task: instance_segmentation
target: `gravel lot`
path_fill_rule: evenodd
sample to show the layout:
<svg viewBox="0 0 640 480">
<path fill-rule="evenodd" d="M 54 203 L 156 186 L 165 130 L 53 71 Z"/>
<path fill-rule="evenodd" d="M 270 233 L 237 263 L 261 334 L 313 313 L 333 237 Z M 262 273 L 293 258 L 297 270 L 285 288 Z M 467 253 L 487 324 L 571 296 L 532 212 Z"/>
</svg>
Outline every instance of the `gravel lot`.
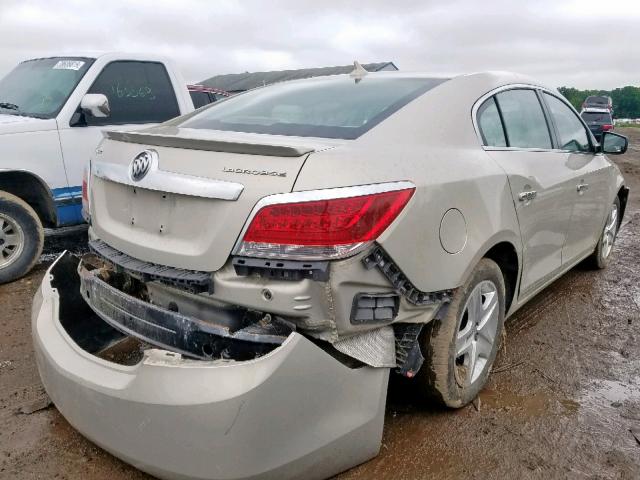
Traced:
<svg viewBox="0 0 640 480">
<path fill-rule="evenodd" d="M 632 190 L 624 226 L 620 232 L 609 269 L 595 273 L 579 266 L 540 294 L 507 323 L 506 344 L 500 354 L 489 383 L 474 405 L 455 411 L 445 411 L 411 403 L 411 384 L 396 380 L 391 382 L 382 450 L 377 458 L 341 475 L 340 479 L 515 478 L 640 479 L 640 194 L 640 129 L 619 129 L 631 139 L 629 154 L 616 159 Z M 61 249 L 81 250 L 83 238 L 78 236 L 49 243 L 41 264 L 26 278 L 0 287 L 0 455 L 0 479 L 146 479 L 151 478 L 116 459 L 80 436 L 46 400 L 33 359 L 30 332 L 30 302 L 48 264 Z"/>
</svg>

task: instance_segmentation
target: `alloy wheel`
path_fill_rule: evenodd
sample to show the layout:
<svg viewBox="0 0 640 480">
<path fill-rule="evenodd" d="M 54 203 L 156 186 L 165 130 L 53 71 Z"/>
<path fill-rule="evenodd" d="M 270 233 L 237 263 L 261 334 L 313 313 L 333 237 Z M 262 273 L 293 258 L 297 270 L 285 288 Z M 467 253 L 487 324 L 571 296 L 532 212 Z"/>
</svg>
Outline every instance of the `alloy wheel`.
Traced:
<svg viewBox="0 0 640 480">
<path fill-rule="evenodd" d="M 486 368 L 496 341 L 497 330 L 499 321 L 499 297 L 496 285 L 491 280 L 484 280 L 474 287 L 465 305 L 456 338 L 455 378 L 459 386 L 463 387 L 471 384 L 479 378 Z"/>
<path fill-rule="evenodd" d="M 22 229 L 16 221 L 7 215 L 0 213 L 0 269 L 5 268 L 15 262 L 20 256 L 24 248 L 24 234 Z"/>
<path fill-rule="evenodd" d="M 610 254 L 612 250 L 616 235 L 617 231 L 618 223 L 618 206 L 614 203 L 609 214 L 603 233 L 602 242 L 602 247 L 601 254 L 603 259 L 607 259 Z"/>
</svg>

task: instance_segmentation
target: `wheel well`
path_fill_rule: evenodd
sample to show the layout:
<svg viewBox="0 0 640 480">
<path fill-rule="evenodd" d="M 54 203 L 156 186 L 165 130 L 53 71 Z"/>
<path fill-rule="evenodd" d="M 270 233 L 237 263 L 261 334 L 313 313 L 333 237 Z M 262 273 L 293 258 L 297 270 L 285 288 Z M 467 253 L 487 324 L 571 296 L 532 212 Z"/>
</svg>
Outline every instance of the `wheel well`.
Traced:
<svg viewBox="0 0 640 480">
<path fill-rule="evenodd" d="M 621 225 L 624 215 L 627 203 L 629 192 L 629 188 L 622 186 L 617 194 L 620 204 L 620 213 L 618 221 L 618 227 Z"/>
<path fill-rule="evenodd" d="M 501 242 L 492 247 L 484 256 L 496 262 L 500 268 L 503 274 L 505 282 L 505 313 L 508 312 L 514 297 L 516 284 L 518 279 L 518 256 L 515 248 L 510 242 Z"/>
<path fill-rule="evenodd" d="M 9 172 L 0 172 L 0 190 L 10 193 L 20 198 L 30 205 L 36 212 L 40 220 L 45 227 L 54 227 L 56 224 L 56 213 L 52 198 L 49 191 L 42 181 L 30 173 L 17 171 L 11 171 Z"/>
</svg>

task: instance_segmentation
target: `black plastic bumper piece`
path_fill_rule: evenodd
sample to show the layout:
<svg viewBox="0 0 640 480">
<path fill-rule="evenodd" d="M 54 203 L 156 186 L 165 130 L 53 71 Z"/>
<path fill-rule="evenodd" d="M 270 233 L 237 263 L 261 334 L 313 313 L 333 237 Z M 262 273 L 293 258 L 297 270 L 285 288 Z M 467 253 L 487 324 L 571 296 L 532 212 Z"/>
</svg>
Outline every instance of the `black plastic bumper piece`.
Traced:
<svg viewBox="0 0 640 480">
<path fill-rule="evenodd" d="M 91 240 L 89 244 L 90 249 L 96 254 L 115 266 L 120 268 L 135 276 L 139 277 L 142 281 L 157 281 L 174 286 L 196 293 L 202 293 L 204 292 L 213 293 L 213 281 L 211 272 L 194 271 L 165 266 L 143 261 L 134 258 L 113 248 L 101 240 Z"/>
<path fill-rule="evenodd" d="M 133 336 L 147 343 L 194 358 L 206 359 L 219 358 L 250 359 L 268 352 L 278 345 L 282 344 L 293 330 L 289 325 L 275 317 L 269 321 L 261 321 L 260 317 L 240 318 L 237 323 L 242 326 L 235 330 L 225 325 L 186 316 L 157 306 L 127 294 L 110 285 L 95 274 L 81 266 L 79 270 L 81 284 L 80 291 L 83 297 L 92 310 L 109 325 L 125 334 Z M 235 314 L 244 317 L 249 313 L 239 309 Z"/>
<path fill-rule="evenodd" d="M 253 274 L 257 274 L 261 277 L 277 280 L 283 280 L 296 281 L 304 279 L 310 279 L 318 281 L 327 281 L 329 278 L 329 261 L 306 262 L 286 260 L 253 258 L 249 257 L 234 257 L 232 261 L 234 267 L 237 275 L 242 276 L 248 276 Z"/>
<path fill-rule="evenodd" d="M 366 324 L 387 323 L 393 321 L 398 314 L 399 308 L 399 297 L 397 294 L 359 293 L 354 296 L 350 319 L 351 324 Z"/>
<path fill-rule="evenodd" d="M 379 247 L 362 259 L 366 269 L 371 269 L 377 266 L 399 294 L 403 296 L 411 303 L 415 305 L 429 305 L 446 303 L 450 302 L 453 294 L 453 290 L 446 290 L 430 292 L 424 292 L 417 289 L 383 249 Z"/>
</svg>

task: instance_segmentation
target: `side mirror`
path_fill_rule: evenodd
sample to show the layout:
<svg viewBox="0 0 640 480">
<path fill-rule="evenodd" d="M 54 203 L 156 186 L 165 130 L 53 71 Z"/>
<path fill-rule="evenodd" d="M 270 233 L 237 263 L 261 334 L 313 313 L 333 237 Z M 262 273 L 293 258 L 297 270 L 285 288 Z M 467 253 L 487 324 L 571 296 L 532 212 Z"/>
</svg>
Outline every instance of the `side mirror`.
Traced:
<svg viewBox="0 0 640 480">
<path fill-rule="evenodd" d="M 628 141 L 627 137 L 611 132 L 604 131 L 602 136 L 601 143 L 601 148 L 603 153 L 610 154 L 623 154 L 627 151 L 628 147 Z"/>
<path fill-rule="evenodd" d="M 103 94 L 85 94 L 81 100 L 80 107 L 84 113 L 97 118 L 107 118 L 110 114 L 110 108 L 108 98 Z"/>
</svg>

